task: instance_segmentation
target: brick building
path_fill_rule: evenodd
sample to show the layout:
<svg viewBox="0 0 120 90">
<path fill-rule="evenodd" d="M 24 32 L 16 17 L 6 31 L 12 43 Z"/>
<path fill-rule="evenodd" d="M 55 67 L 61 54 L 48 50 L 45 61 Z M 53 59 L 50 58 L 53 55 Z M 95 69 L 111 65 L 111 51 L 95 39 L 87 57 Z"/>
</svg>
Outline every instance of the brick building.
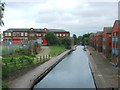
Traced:
<svg viewBox="0 0 120 90">
<path fill-rule="evenodd" d="M 116 20 L 114 23 L 112 31 L 112 57 L 113 63 L 117 66 L 118 64 L 120 68 L 120 20 Z"/>
<path fill-rule="evenodd" d="M 89 45 L 93 47 L 95 46 L 95 33 L 91 33 L 93 34 L 90 34 L 89 41 Z"/>
<path fill-rule="evenodd" d="M 97 52 L 102 52 L 102 31 L 101 33 L 100 31 L 96 33 L 95 38 L 95 50 L 99 51 Z"/>
<path fill-rule="evenodd" d="M 66 31 L 62 29 L 46 29 L 48 28 L 41 29 L 27 28 L 11 28 L 3 32 L 3 41 L 6 42 L 19 43 L 24 42 L 22 43 L 26 43 L 31 40 L 37 40 L 41 38 L 42 40 L 42 44 L 47 44 L 47 43 L 44 37 L 47 32 L 52 32 L 57 36 L 60 38 L 69 37 L 70 37 L 70 32 Z"/>
<path fill-rule="evenodd" d="M 103 53 L 106 57 L 111 56 L 112 46 L 112 27 L 104 27 L 102 35 L 102 51 Z"/>
</svg>

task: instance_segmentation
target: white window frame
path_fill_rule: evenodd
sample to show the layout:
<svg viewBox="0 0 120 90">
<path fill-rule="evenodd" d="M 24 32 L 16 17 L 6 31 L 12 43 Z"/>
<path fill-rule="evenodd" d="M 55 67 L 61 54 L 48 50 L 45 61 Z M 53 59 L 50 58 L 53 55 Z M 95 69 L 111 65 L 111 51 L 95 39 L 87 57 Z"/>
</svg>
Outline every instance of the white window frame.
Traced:
<svg viewBox="0 0 120 90">
<path fill-rule="evenodd" d="M 67 34 L 63 34 L 64 38 L 66 35 Z"/>
<path fill-rule="evenodd" d="M 28 34 L 29 33 L 25 32 L 25 36 L 28 36 Z"/>
<path fill-rule="evenodd" d="M 41 33 L 39 33 L 39 36 L 41 36 Z"/>
<path fill-rule="evenodd" d="M 21 36 L 24 36 L 24 32 L 21 32 Z"/>
<path fill-rule="evenodd" d="M 5 36 L 8 36 L 8 34 L 9 33 L 5 32 Z"/>
<path fill-rule="evenodd" d="M 60 34 L 60 38 L 62 35 L 63 34 Z"/>
</svg>

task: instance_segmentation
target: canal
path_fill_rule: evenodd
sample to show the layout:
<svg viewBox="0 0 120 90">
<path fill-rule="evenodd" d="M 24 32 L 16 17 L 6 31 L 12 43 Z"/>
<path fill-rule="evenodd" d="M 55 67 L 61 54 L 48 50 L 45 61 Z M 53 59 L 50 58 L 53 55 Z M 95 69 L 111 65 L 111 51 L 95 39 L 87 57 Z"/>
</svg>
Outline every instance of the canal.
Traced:
<svg viewBox="0 0 120 90">
<path fill-rule="evenodd" d="M 75 51 L 71 53 L 67 56 L 57 65 L 39 82 L 34 86 L 34 90 L 36 88 L 95 88 L 95 86 L 92 74 L 91 75 L 91 71 L 89 65 L 88 57 L 86 52 L 84 51 L 83 50 L 83 46 L 78 46 L 76 50 Z"/>
</svg>

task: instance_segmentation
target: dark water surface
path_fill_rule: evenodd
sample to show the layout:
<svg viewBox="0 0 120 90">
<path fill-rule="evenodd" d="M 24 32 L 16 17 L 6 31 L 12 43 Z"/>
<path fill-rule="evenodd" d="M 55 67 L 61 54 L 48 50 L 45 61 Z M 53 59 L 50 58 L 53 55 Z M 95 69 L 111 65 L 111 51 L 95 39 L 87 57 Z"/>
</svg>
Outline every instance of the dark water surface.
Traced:
<svg viewBox="0 0 120 90">
<path fill-rule="evenodd" d="M 94 81 L 92 76 L 91 71 L 89 66 L 88 57 L 85 51 L 83 51 L 83 47 L 82 46 L 78 46 L 76 50 L 76 51 L 73 52 L 67 56 L 55 67 L 38 83 L 33 87 L 36 88 L 95 88 Z"/>
</svg>

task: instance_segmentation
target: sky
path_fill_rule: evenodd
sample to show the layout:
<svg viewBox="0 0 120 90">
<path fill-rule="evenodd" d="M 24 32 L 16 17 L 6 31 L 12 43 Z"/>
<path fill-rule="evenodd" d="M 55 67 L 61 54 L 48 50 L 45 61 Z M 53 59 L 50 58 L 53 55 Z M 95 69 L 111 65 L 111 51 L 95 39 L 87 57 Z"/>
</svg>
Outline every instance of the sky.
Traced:
<svg viewBox="0 0 120 90">
<path fill-rule="evenodd" d="M 114 23 L 114 21 L 118 19 L 118 0 L 3 0 L 6 4 L 4 15 L 4 18 L 3 18 L 5 25 L 6 26 L 2 27 L 2 31 L 6 30 L 9 28 L 42 28 L 59 29 L 63 29 L 69 31 L 70 31 L 71 35 L 76 34 L 78 36 L 82 35 L 86 33 L 93 32 L 102 31 L 104 26 L 111 27 L 112 27 Z"/>
</svg>

